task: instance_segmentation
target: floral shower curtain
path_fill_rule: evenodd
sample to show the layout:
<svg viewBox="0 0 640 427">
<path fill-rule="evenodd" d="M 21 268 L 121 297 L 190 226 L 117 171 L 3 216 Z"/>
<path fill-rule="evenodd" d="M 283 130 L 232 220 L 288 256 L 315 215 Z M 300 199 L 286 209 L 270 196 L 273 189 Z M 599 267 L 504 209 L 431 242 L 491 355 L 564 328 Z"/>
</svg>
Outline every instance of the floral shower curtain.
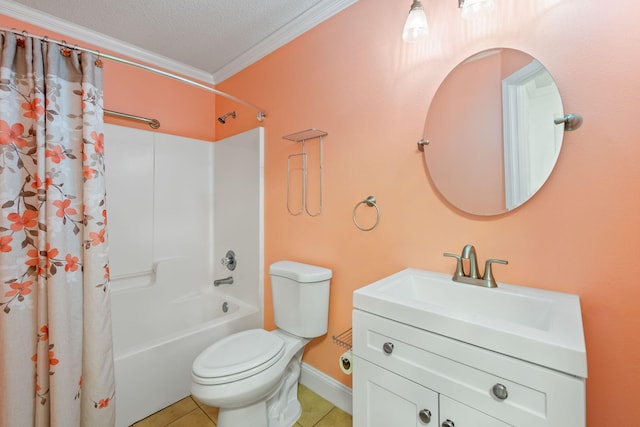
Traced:
<svg viewBox="0 0 640 427">
<path fill-rule="evenodd" d="M 102 88 L 102 62 L 91 54 L 79 54 L 68 47 L 1 32 L 0 73 L 0 426 L 113 426 L 115 421 L 114 404 L 114 383 L 107 248 L 103 151 Z"/>
</svg>

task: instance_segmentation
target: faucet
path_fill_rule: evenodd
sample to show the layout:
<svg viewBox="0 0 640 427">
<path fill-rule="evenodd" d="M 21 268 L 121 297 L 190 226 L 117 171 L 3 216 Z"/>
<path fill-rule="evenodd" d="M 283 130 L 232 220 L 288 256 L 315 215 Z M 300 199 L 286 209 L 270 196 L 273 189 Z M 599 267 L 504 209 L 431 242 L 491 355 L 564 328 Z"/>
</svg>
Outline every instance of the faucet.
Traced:
<svg viewBox="0 0 640 427">
<path fill-rule="evenodd" d="M 469 259 L 469 268 L 470 270 L 467 276 L 471 278 L 476 279 L 480 278 L 479 270 L 478 269 L 476 251 L 474 246 L 470 244 L 464 245 L 461 255 L 461 259 Z"/>
<path fill-rule="evenodd" d="M 496 259 L 487 259 L 485 263 L 485 271 L 483 277 L 479 274 L 477 258 L 475 247 L 470 244 L 466 244 L 463 249 L 461 255 L 446 253 L 442 254 L 445 256 L 456 258 L 457 262 L 456 266 L 456 270 L 452 278 L 453 281 L 481 286 L 491 288 L 497 287 L 497 284 L 493 275 L 492 272 L 491 264 L 495 263 L 504 264 L 508 264 L 508 261 Z M 469 274 L 465 273 L 462 261 L 463 260 L 469 260 Z"/>
<path fill-rule="evenodd" d="M 214 280 L 214 286 L 217 287 L 223 284 L 233 284 L 234 282 L 233 277 L 231 276 L 221 279 L 218 279 Z"/>
</svg>

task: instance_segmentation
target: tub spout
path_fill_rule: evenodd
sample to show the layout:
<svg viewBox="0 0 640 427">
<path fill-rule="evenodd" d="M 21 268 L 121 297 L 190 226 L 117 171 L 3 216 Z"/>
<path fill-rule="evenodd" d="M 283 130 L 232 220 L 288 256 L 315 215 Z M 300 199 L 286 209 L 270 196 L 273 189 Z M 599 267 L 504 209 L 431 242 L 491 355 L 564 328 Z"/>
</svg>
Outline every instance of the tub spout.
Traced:
<svg viewBox="0 0 640 427">
<path fill-rule="evenodd" d="M 214 285 L 215 287 L 219 286 L 223 284 L 233 284 L 234 281 L 232 276 L 231 276 L 221 279 L 214 280 Z"/>
</svg>

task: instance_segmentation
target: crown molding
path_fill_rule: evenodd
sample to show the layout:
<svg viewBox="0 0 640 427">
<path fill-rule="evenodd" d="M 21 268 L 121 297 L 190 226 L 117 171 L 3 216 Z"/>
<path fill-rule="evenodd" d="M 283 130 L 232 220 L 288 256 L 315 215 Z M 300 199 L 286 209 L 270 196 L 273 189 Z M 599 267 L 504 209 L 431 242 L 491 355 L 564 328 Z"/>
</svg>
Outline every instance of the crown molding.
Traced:
<svg viewBox="0 0 640 427">
<path fill-rule="evenodd" d="M 314 27 L 329 18 L 357 2 L 359 0 L 325 0 L 320 2 L 308 10 L 292 21 L 286 26 L 273 33 L 262 41 L 239 56 L 220 69 L 213 73 L 213 79 L 215 83 L 219 83 L 230 77 L 256 62 Z"/>
<path fill-rule="evenodd" d="M 0 0 L 0 13 L 7 16 L 20 20 L 47 30 L 62 34 L 113 53 L 118 56 L 122 56 L 138 61 L 207 83 L 213 84 L 214 82 L 212 74 L 194 67 L 189 66 L 143 49 L 123 41 L 53 16 L 10 0 Z"/>
<path fill-rule="evenodd" d="M 272 34 L 254 46 L 220 69 L 212 73 L 199 69 L 151 52 L 121 40 L 117 39 L 26 6 L 11 0 L 0 0 L 0 13 L 28 23 L 69 37 L 131 59 L 156 67 L 210 84 L 217 84 L 246 68 L 299 36 L 322 22 L 357 2 L 357 0 L 323 0 L 318 3 L 285 26 Z"/>
</svg>

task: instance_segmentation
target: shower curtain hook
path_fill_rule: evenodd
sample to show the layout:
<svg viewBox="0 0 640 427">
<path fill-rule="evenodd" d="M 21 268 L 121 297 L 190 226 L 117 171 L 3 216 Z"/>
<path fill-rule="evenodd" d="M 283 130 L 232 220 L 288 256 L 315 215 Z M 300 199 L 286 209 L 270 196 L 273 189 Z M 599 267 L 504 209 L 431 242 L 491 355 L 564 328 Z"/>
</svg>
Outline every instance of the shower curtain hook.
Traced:
<svg viewBox="0 0 640 427">
<path fill-rule="evenodd" d="M 24 29 L 20 35 L 23 38 L 17 37 L 16 36 L 17 41 L 17 45 L 20 47 L 25 47 L 26 43 L 26 39 L 28 38 L 28 32 L 25 30 Z"/>
<path fill-rule="evenodd" d="M 71 49 L 69 48 L 67 43 L 65 40 L 61 40 L 62 48 L 61 46 L 60 52 L 62 56 L 66 57 L 70 57 L 71 53 Z"/>
<path fill-rule="evenodd" d="M 101 55 L 99 50 L 96 50 L 97 54 L 97 58 L 94 63 L 98 68 L 102 68 L 103 67 L 103 63 L 101 59 Z"/>
</svg>

